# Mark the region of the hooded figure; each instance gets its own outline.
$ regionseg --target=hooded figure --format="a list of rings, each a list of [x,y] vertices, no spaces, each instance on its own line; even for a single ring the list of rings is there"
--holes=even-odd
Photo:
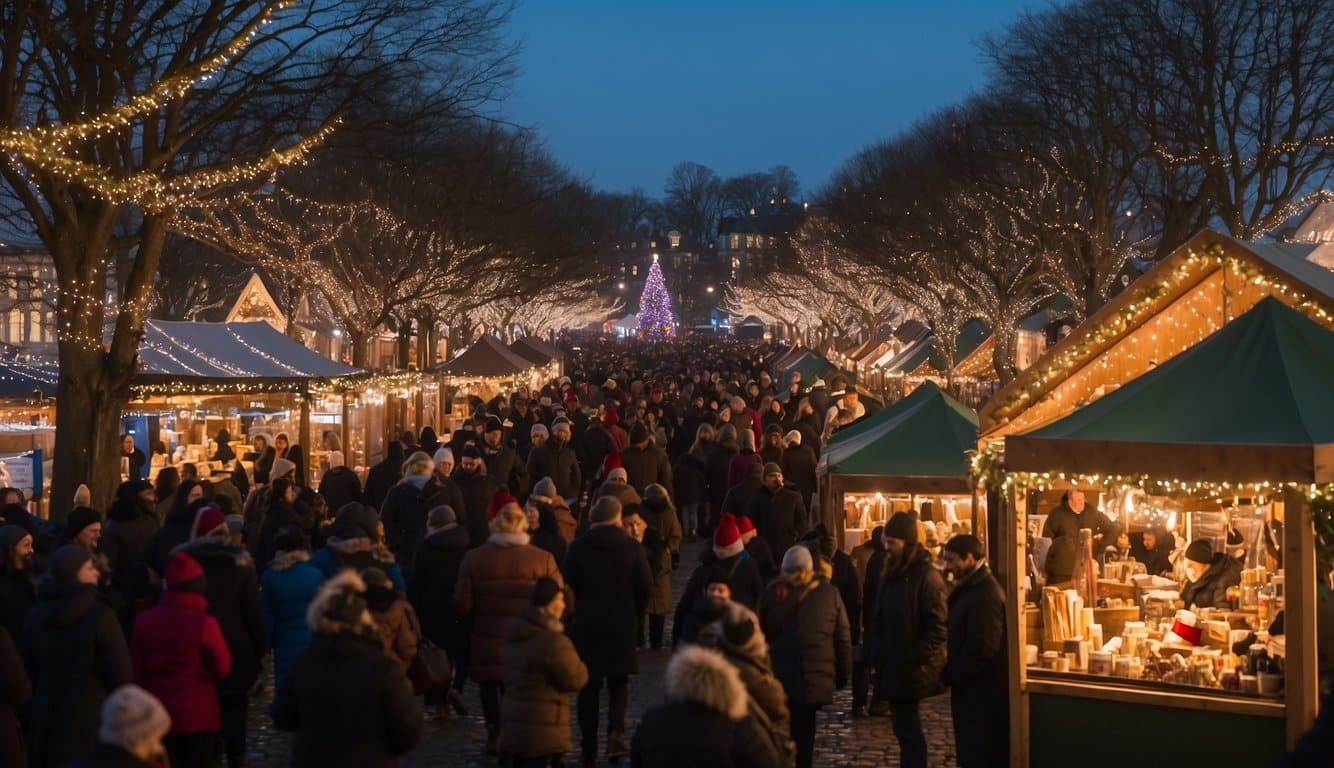
[[[778,768],[784,764],[768,736],[750,715],[746,688],[737,669],[715,651],[695,646],[682,646],[668,663],[665,680],[665,703],[648,711],[640,722],[631,746],[632,764],[645,768],[673,768],[686,765],[701,768]]]
[[[34,578],[33,549],[34,537],[22,527],[13,524],[0,526],[0,624],[10,633],[11,639],[17,641],[28,613],[36,603],[37,597]]]
[[[310,562],[311,557],[303,535],[293,527],[280,532],[274,540],[275,555],[261,576],[262,612],[269,642],[274,654],[274,669],[275,683],[281,686],[295,657],[309,646],[311,637],[305,618],[307,609],[325,579],[324,574]]]

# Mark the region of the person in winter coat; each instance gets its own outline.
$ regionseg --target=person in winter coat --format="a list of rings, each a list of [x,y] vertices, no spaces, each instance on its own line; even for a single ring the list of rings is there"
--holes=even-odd
[[[407,596],[419,618],[422,634],[433,643],[446,651],[454,668],[453,684],[449,692],[428,695],[426,702],[438,719],[444,716],[447,704],[460,716],[468,713],[461,693],[468,677],[468,628],[457,613],[453,600],[461,565],[468,548],[468,533],[458,524],[456,513],[451,507],[443,506],[432,509],[427,519],[426,536],[419,545],[414,557],[417,566],[407,584]]]
[[[1227,588],[1241,583],[1241,562],[1225,552],[1214,553],[1209,540],[1199,539],[1189,545],[1184,554],[1187,583],[1181,592],[1181,599],[1186,607],[1193,610],[1197,608],[1224,607],[1228,605]]]
[[[815,560],[807,547],[798,545],[786,551],[781,565],[782,575],[769,586],[761,600],[758,612],[764,634],[768,638],[775,672],[788,696],[792,737],[796,745],[797,768],[808,768],[812,765],[817,711],[832,702],[834,691],[846,685],[851,671],[851,646],[848,619],[837,590],[825,580],[817,577]]]
[[[550,553],[558,563],[562,562],[569,544],[558,529],[554,507],[548,502],[540,500],[535,496],[530,496],[524,508],[529,518],[531,544]]]
[[[729,487],[734,486],[742,481],[747,475],[749,465],[753,464],[763,467],[764,463],[756,451],[756,439],[753,432],[741,428],[738,432],[739,453],[732,458],[728,467],[727,480]]]
[[[261,671],[260,660],[268,647],[260,604],[258,575],[248,552],[243,548],[234,546],[225,519],[215,507],[204,507],[197,515],[191,533],[191,541],[182,550],[199,562],[205,573],[208,612],[217,620],[231,656],[231,671],[218,685],[219,702],[221,709],[224,748],[230,768],[244,766],[246,757],[246,734],[249,693]]]
[[[859,577],[849,555],[838,548],[833,535],[829,533],[822,522],[802,538],[802,543],[811,548],[813,556],[830,565],[831,571],[828,581],[838,590],[848,616],[851,632],[852,645],[859,645],[861,635],[862,581]]]
[[[851,556],[854,566],[859,571],[862,585],[862,602],[863,608],[860,625],[862,638],[871,625],[886,554],[883,536],[884,526],[876,526],[872,531],[870,540],[854,549]],[[854,661],[852,687],[852,713],[854,717],[866,717],[872,713],[868,703],[872,662],[866,657],[864,645]],[[882,703],[875,706],[878,714],[884,714],[886,705]]]
[[[577,498],[582,487],[583,475],[577,454],[571,444],[571,429],[569,421],[558,419],[551,426],[551,438],[541,445],[533,448],[527,459],[527,474],[530,479],[552,478],[555,493],[546,495],[559,497],[566,500]]]
[[[556,532],[563,540],[567,544],[576,537],[578,526],[578,521],[571,510],[565,498],[560,496],[553,480],[548,477],[541,477],[535,485],[528,500],[545,503],[550,506]]]
[[[279,532],[290,527],[295,527],[305,531],[313,529],[313,521],[299,519],[294,506],[300,489],[293,482],[284,478],[279,478],[271,482],[268,508],[258,535],[257,558],[261,568],[273,559],[275,553],[274,540]]]
[[[464,508],[455,510],[460,516],[460,523],[469,534],[469,548],[481,547],[487,540],[489,535],[489,520],[487,511],[494,493],[500,488],[500,481],[489,474],[479,449],[475,446],[470,445],[462,449],[459,467],[455,470],[454,479],[458,485],[464,500]]]
[[[345,465],[345,458],[342,450],[332,450],[326,455],[330,467],[321,477],[318,492],[327,502],[331,510],[338,510],[351,501],[364,502],[364,495],[361,482],[354,471]]]
[[[803,436],[799,430],[789,430],[783,439],[786,446],[779,461],[785,479],[801,496],[806,509],[812,509],[818,484],[816,471],[818,460],[812,447],[803,444]]]
[[[1096,509],[1087,510],[1085,495],[1082,490],[1074,489],[1064,494],[1059,505],[1051,510],[1043,526],[1042,536],[1052,539],[1044,567],[1048,583],[1054,585],[1071,581],[1074,567],[1078,536],[1080,528],[1090,528],[1093,534],[1092,552],[1101,552],[1104,544],[1114,542],[1120,530],[1119,526]]]
[[[354,571],[345,570],[328,580],[311,604],[306,617],[313,636],[310,647],[297,656],[283,685],[278,687],[271,712],[275,728],[293,732],[291,767],[296,768],[323,768],[334,765],[392,768],[417,745],[422,733],[422,718],[410,684],[397,661],[384,653],[382,641],[365,602],[366,585]]]
[[[946,663],[947,643],[947,610],[944,581],[932,565],[929,553],[918,541],[918,525],[911,513],[899,512],[893,515],[885,527],[886,556],[884,570],[862,651],[875,667],[876,678],[875,693],[878,698],[889,703],[893,730],[899,743],[905,768],[924,768],[927,764],[927,752],[919,711],[919,700],[942,693],[941,677]]]
[[[576,452],[579,458],[582,476],[586,482],[592,480],[598,473],[608,455],[616,452],[616,445],[608,430],[604,428],[602,419],[594,414],[589,418],[587,429],[576,440]]]
[[[90,552],[75,545],[65,545],[53,554],[46,579],[38,589],[38,602],[26,618],[18,643],[34,691],[29,716],[29,750],[31,765],[37,768],[64,766],[89,753],[97,742],[99,713],[107,694],[132,680],[131,660],[119,622],[113,611],[97,599],[98,574]]]
[[[778,575],[778,565],[770,548],[765,539],[759,536],[754,524],[748,516],[742,516],[736,519],[739,532],[747,555],[756,565],[763,583],[767,585],[774,578]]]
[[[384,524],[386,543],[401,568],[410,576],[411,570],[411,560],[418,544],[425,535],[426,516],[430,510],[444,503],[444,493],[433,477],[434,461],[428,454],[419,451],[412,454],[406,463],[403,480],[390,489],[380,510],[381,520]]]
[[[697,768],[778,768],[784,765],[768,736],[750,713],[746,688],[737,669],[714,650],[688,645],[678,649],[668,663],[665,679],[665,703],[649,710],[642,719],[632,741],[631,768],[675,768],[682,765]]]
[[[489,475],[493,477],[512,494],[517,496],[526,493],[528,483],[525,465],[520,461],[515,449],[504,440],[504,425],[500,418],[491,415],[486,421],[480,450]]]
[[[677,606],[674,622],[679,626],[692,609],[711,573],[716,572],[723,575],[730,587],[730,599],[740,603],[753,610],[757,608],[765,586],[756,563],[746,556],[744,546],[736,519],[726,514],[715,529],[712,548],[701,555],[700,564],[692,574]]]
[[[310,555],[303,535],[293,527],[279,533],[274,542],[275,556],[261,576],[261,606],[267,637],[273,652],[273,665],[275,684],[282,684],[295,657],[309,646],[311,637],[305,618],[307,609],[325,579],[324,573],[310,563]]]
[[[366,601],[383,643],[385,652],[398,661],[404,673],[408,671],[417,652],[420,634],[417,618],[410,604],[397,592],[388,576],[380,569],[368,568],[360,574],[366,586]]]
[[[2,525],[0,529],[0,623],[10,634],[11,638],[18,639],[27,615],[37,602],[37,592],[34,579],[34,538],[28,531],[17,525]]]
[[[627,483],[642,496],[648,485],[654,483],[671,488],[671,464],[666,452],[655,444],[648,428],[642,423],[636,423],[630,433],[630,445],[621,454],[622,464],[627,473]]]
[[[364,501],[377,510],[381,507],[390,489],[398,483],[402,476],[402,466],[405,458],[402,444],[398,440],[389,441],[384,459],[371,467],[367,474],[364,490]],[[340,509],[335,505],[333,509]]]
[[[577,609],[571,634],[581,657],[589,667],[589,682],[580,692],[577,703],[583,756],[586,763],[596,758],[600,691],[605,684],[609,692],[607,755],[611,759],[628,754],[624,740],[630,676],[638,671],[636,651],[639,618],[648,602],[652,578],[644,550],[622,528],[621,503],[612,497],[601,497],[590,510],[590,530],[571,543],[562,566],[562,573],[574,596]]]
[[[0,755],[5,755],[16,766],[26,766],[28,761],[25,742],[18,714],[32,697],[32,687],[14,639],[4,627],[0,625]]]
[[[483,712],[487,729],[487,751],[494,754],[498,751],[499,735],[500,697],[504,677],[503,638],[507,623],[527,605],[534,584],[542,577],[552,578],[563,584],[557,564],[550,554],[531,545],[527,532],[527,516],[517,504],[511,503],[499,509],[491,521],[492,534],[484,544],[468,552],[461,563],[454,598],[456,612],[461,618],[473,620],[470,638],[471,657],[469,675],[480,684]]]
[[[163,740],[171,729],[172,721],[165,708],[153,695],[136,685],[128,684],[118,688],[107,697],[101,708],[96,744],[85,758],[73,764],[74,768],[159,768],[169,759]]]
[[[172,766],[210,768],[221,763],[221,715],[216,684],[230,673],[231,656],[216,619],[207,613],[205,573],[199,563],[187,553],[179,552],[169,563],[164,579],[166,590],[157,604],[135,618],[130,651],[135,682],[158,698],[171,716],[172,728],[164,743]]]
[[[782,427],[776,423],[766,427],[763,443],[760,450],[761,460],[765,463],[773,463],[778,464],[782,461],[785,447]]]
[[[713,447],[715,431],[711,424],[701,423],[696,429],[694,442],[673,467],[674,497],[681,518],[680,522],[684,535],[692,541],[697,537],[704,522],[702,518],[707,510],[708,490],[708,457]]]
[[[175,549],[190,540],[190,531],[198,512],[205,507],[215,508],[212,503],[202,498],[202,485],[192,481],[184,481],[178,491],[175,505],[161,526],[154,534],[150,543],[147,561],[154,574],[160,579]]]
[[[383,526],[375,510],[366,505],[353,502],[339,510],[332,525],[328,527],[326,545],[311,556],[310,563],[317,568],[328,578],[343,569],[352,569],[358,572],[369,567],[379,568],[387,573],[398,589],[406,589],[406,584],[395,557],[383,544]]]
[[[751,501],[763,485],[763,466],[758,464],[749,464],[746,468],[746,476],[742,481],[729,489],[723,500],[721,508],[721,515],[730,515],[736,518],[749,516]]]
[[[153,538],[160,528],[156,513],[156,496],[152,486],[146,481],[126,481],[117,490],[116,499],[109,511],[107,524],[99,543],[99,550],[106,559],[110,574],[111,587],[117,598],[116,602],[124,608],[121,617],[123,625],[130,626],[134,616],[149,606],[153,597],[153,579],[148,559]]]
[[[955,576],[955,585],[948,598],[948,650],[945,674],[951,690],[951,708],[958,761],[961,768],[980,768],[1005,764],[1009,758],[1009,720],[1004,591],[985,563],[985,550],[979,538],[969,534],[953,536],[944,546],[942,558],[945,568]]]
[[[764,732],[770,736],[776,750],[788,764],[795,758],[795,747],[790,734],[790,713],[787,703],[787,695],[773,670],[767,641],[760,628],[760,620],[754,612],[738,604],[728,602],[716,620],[703,627],[698,636],[697,644],[718,651],[737,669],[750,697],[751,716],[758,720]]]
[[[778,464],[768,464],[763,467],[763,485],[751,499],[747,515],[753,521],[760,537],[764,538],[772,552],[786,552],[808,528],[806,509],[798,492],[784,485],[784,476]]]
[[[559,763],[561,755],[571,751],[570,694],[583,688],[588,680],[588,671],[565,632],[561,619],[566,609],[563,590],[556,581],[544,577],[535,583],[529,605],[508,622],[505,637],[505,696],[502,708],[501,750],[511,757],[514,768],[542,768]]]
[[[707,480],[707,498],[709,505],[709,518],[700,535],[711,535],[723,512],[724,500],[732,484],[728,482],[729,469],[733,458],[738,455],[739,449],[736,427],[726,424],[717,430],[718,439],[707,460],[708,475]]]
[[[655,483],[647,486],[641,513],[645,521],[665,546],[663,556],[659,559],[653,572],[652,588],[646,611],[649,617],[649,644],[654,650],[662,647],[666,616],[671,610],[671,573],[679,559],[682,534],[679,518],[665,487]]]

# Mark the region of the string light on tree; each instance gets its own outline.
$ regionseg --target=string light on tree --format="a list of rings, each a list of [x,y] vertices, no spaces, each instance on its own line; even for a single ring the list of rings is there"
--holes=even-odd
[[[670,296],[665,285],[657,254],[654,254],[641,297],[638,324],[639,331],[645,338],[658,340],[675,337],[675,318],[672,312]]]

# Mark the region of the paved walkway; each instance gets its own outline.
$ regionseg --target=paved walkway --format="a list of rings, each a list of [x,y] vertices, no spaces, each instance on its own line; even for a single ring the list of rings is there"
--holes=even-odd
[[[899,766],[898,748],[886,716],[855,720],[850,717],[850,692],[846,689],[837,693],[835,703],[821,712],[817,736],[815,765],[820,766]],[[470,714],[466,717],[427,723],[423,739],[415,751],[402,763],[406,766],[453,768],[496,765],[495,759],[484,755],[485,730],[476,685],[470,684],[466,691]],[[289,762],[289,736],[272,728],[267,713],[271,697],[269,691],[251,702],[250,764],[258,768],[285,768]],[[640,674],[632,679],[628,723],[631,734],[644,711],[661,702],[661,682],[669,652],[645,650],[641,655]],[[922,714],[933,768],[955,768],[948,696],[941,696],[923,703]],[[691,574],[688,564],[696,561],[703,544],[685,545],[681,566],[673,573],[674,602]],[[577,764],[577,753],[567,756],[568,765]],[[577,723],[572,743],[578,744]]]

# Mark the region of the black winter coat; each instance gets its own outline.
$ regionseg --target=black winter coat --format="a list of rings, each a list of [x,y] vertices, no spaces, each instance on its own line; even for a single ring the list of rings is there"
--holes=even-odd
[[[29,576],[29,570],[14,570],[8,566],[0,571],[0,623],[10,634],[12,638],[18,638],[27,615],[37,602],[36,589],[32,580]]]
[[[364,502],[364,495],[360,479],[353,470],[345,466],[340,466],[332,468],[322,476],[318,490],[319,494],[326,500],[329,509],[333,515],[346,504],[354,501],[359,502]]]
[[[605,428],[599,426],[595,428],[590,428],[574,441],[584,480],[591,481],[598,476],[602,468],[606,455],[615,451],[615,444],[613,438]]]
[[[122,619],[131,619],[135,613],[147,607],[152,598],[149,558],[152,541],[160,527],[154,510],[134,507],[113,507],[98,546],[99,551],[105,556],[110,569],[111,585],[117,596],[117,602],[128,609]]]
[[[793,486],[801,496],[805,504],[809,507],[818,485],[816,472],[817,460],[814,450],[803,442],[804,443],[789,446],[784,452],[780,462],[785,482]]]
[[[380,509],[388,492],[402,479],[402,466],[404,458],[399,451],[397,456],[391,454],[385,459],[371,467],[367,474],[364,490],[365,502],[376,509]],[[332,512],[336,514],[337,510],[331,503],[330,508]]]
[[[774,492],[766,486],[762,486],[751,498],[748,514],[759,535],[765,539],[776,558],[781,558],[808,528],[805,505],[799,493],[791,488],[781,487]]]
[[[483,442],[481,450],[488,474],[504,485],[511,494],[522,498],[528,487],[528,483],[525,464],[520,460],[515,449],[502,443],[501,447],[492,449]]]
[[[877,670],[876,697],[891,703],[924,699],[942,692],[941,676],[946,664],[947,642],[947,609],[944,581],[930,562],[930,555],[919,543],[904,552],[904,561],[896,568],[888,568],[880,584],[872,621],[867,631],[864,653]]]
[[[658,483],[666,489],[672,489],[672,475],[670,461],[665,451],[651,440],[642,447],[630,446],[621,452],[621,459],[627,474],[627,483],[631,486],[642,496],[647,486],[653,483]]]
[[[527,473],[530,484],[535,484],[545,477],[550,477],[555,484],[557,492],[564,499],[578,498],[582,487],[583,475],[576,452],[568,443],[560,443],[552,439],[532,449],[527,458]]]
[[[846,683],[851,672],[851,645],[848,618],[837,590],[825,581],[813,580],[805,584],[795,584],[781,577],[770,585],[760,603],[759,615],[763,631],[769,643],[774,672],[787,692],[789,707],[807,706],[816,707],[832,703],[834,692]]]
[[[763,486],[762,479],[748,475],[745,479],[728,489],[719,508],[716,513],[716,517],[720,518],[722,514],[731,514],[735,517],[749,516],[751,502],[755,495]]]
[[[867,562],[862,591],[863,605],[861,620],[862,629],[864,633],[869,632],[873,619],[887,554],[882,548],[877,548]]]
[[[185,507],[170,512],[160,528],[153,535],[149,546],[148,563],[156,575],[162,577],[175,549],[188,541],[190,537],[190,530],[193,524],[193,515]],[[257,535],[257,531],[251,535]]]
[[[32,688],[21,656],[14,640],[4,628],[0,628],[0,755],[4,755],[16,766],[23,766],[27,764],[26,748],[19,719],[17,714],[32,696]]]
[[[490,534],[487,508],[495,491],[499,488],[499,482],[487,473],[484,466],[473,475],[457,467],[452,477],[461,492],[464,502],[464,510],[455,510],[460,522],[469,533],[469,548],[475,548],[484,544]]]
[[[423,728],[421,713],[411,687],[398,662],[385,653],[378,635],[343,633],[332,635],[317,633],[309,649],[297,656],[283,685],[278,690],[271,709],[275,727],[294,733],[291,764],[292,768],[324,768],[334,766],[392,767],[418,743]]]
[[[1009,755],[1009,720],[1004,591],[985,564],[981,564],[958,582],[948,597],[948,658],[945,677],[951,688],[951,704],[955,729],[956,750],[961,768],[1004,765]]]
[[[73,764],[72,768],[156,768],[153,764],[142,761],[121,746],[99,742],[89,755],[83,759]]]
[[[860,643],[862,620],[862,585],[859,579],[850,556],[841,550],[835,550],[829,560],[832,570],[829,581],[838,591],[845,607],[851,628],[852,641],[854,645]]]
[[[218,683],[219,693],[244,693],[249,691],[260,673],[260,661],[268,647],[260,602],[258,575],[249,554],[242,548],[206,542],[197,542],[184,549],[200,563],[205,573],[208,613],[217,620],[231,655],[232,667],[228,676]]]
[[[1075,513],[1064,501],[1049,513],[1042,531],[1042,536],[1053,539],[1043,568],[1049,581],[1054,583],[1065,582],[1071,579],[1075,561],[1078,535],[1080,528],[1091,528],[1094,537],[1093,552],[1100,553],[1099,535],[1103,545],[1114,542],[1121,528],[1095,508],[1086,506],[1082,513]]]
[[[778,575],[778,564],[766,540],[757,535],[745,545],[746,552],[750,559],[756,564],[762,583],[766,584]]]
[[[1183,603],[1187,608],[1223,607],[1227,605],[1227,588],[1240,584],[1242,570],[1240,561],[1224,552],[1214,553],[1209,569],[1197,581],[1189,583],[1182,589],[1180,596]]]
[[[425,535],[426,521],[430,510],[447,502],[444,491],[434,477],[429,477],[420,488],[407,478],[390,489],[381,508],[381,520],[384,526],[385,543],[407,576],[411,573],[412,559],[418,545]]]
[[[626,675],[637,672],[636,642],[638,622],[648,602],[652,576],[643,548],[620,527],[599,524],[571,542],[561,568],[565,584],[574,594],[575,614],[570,635],[592,678]]]
[[[682,455],[673,469],[673,480],[675,486],[672,490],[674,503],[679,507],[707,502],[708,468],[706,463],[694,455],[688,452]]]
[[[696,567],[683,591],[674,613],[673,627],[683,628],[698,604],[704,600],[702,593],[714,571],[720,571],[727,574],[733,600],[755,611],[765,588],[759,570],[755,562],[741,553],[723,560],[718,559],[712,550],[706,550],[701,557],[701,564]],[[677,644],[685,637],[678,628],[673,635],[673,645]]]
[[[46,581],[40,590],[38,603],[29,614],[18,644],[35,691],[31,706],[29,752],[33,767],[63,766],[90,753],[97,741],[101,705],[108,694],[132,680],[131,660],[121,626],[113,611],[99,601],[94,586]]]
[[[708,471],[708,500],[711,506],[711,521],[716,523],[721,513],[725,498],[730,488],[728,481],[728,473],[732,459],[738,454],[739,450],[735,444],[726,447],[720,443],[715,446],[707,461]]]
[[[413,559],[414,567],[407,584],[407,595],[419,618],[423,634],[434,643],[447,651],[452,659],[461,657],[466,651],[469,628],[455,613],[453,598],[462,560],[468,549],[469,540],[467,531],[459,526],[428,535],[419,544]]]

